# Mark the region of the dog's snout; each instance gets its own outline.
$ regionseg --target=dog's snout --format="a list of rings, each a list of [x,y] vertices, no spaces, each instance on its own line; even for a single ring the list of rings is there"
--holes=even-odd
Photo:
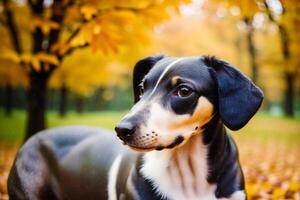
[[[136,127],[131,123],[126,122],[122,122],[116,126],[115,129],[116,132],[118,137],[122,140],[125,141],[129,141],[132,137],[135,131]]]

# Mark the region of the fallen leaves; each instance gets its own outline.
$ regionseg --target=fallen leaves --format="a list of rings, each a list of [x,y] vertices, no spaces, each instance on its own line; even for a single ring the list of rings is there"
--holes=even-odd
[[[272,200],[287,199],[300,199],[300,161],[299,163],[300,148],[295,144],[291,145],[287,143],[283,143],[276,141],[267,141],[257,140],[253,141],[246,140],[248,141],[238,141],[241,163],[245,176],[248,199],[268,199]]]
[[[9,172],[9,168],[10,169],[14,159],[15,155],[17,151],[18,146],[16,145],[10,145],[2,143],[0,143],[0,200],[8,200],[7,189],[6,183]]]

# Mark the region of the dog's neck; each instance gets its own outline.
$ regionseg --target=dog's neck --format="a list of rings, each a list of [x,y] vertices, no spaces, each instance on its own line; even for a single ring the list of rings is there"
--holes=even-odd
[[[211,162],[208,158],[211,151],[210,149],[212,143],[216,142],[221,146],[225,146],[226,141],[223,124],[220,121],[218,117],[215,117],[204,127],[203,132],[193,136],[183,145],[174,149],[159,151],[155,151],[144,154],[144,162],[141,171],[144,177],[150,179],[155,187],[157,192],[164,196],[174,199],[180,199],[184,200],[187,199],[191,200],[196,199],[215,199],[216,184],[210,184],[210,176],[208,172],[211,170]],[[221,151],[216,153],[220,155]],[[224,149],[219,148],[220,151]]]

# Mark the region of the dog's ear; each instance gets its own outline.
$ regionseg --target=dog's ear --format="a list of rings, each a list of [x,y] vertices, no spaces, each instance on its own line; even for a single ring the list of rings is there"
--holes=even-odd
[[[229,129],[233,130],[237,130],[243,127],[249,121],[259,108],[262,102],[263,98],[263,92],[248,78],[243,74],[228,63],[222,60],[220,60],[214,57],[204,56],[203,60],[206,65],[210,67],[209,69],[213,77],[217,83],[218,89],[218,107],[220,115],[224,123]]]
[[[157,62],[163,58],[165,56],[163,55],[156,55],[158,56],[153,56],[147,57],[137,62],[135,66],[134,65],[133,76],[133,86],[134,96],[134,100],[135,104],[138,100],[139,102],[139,85],[143,79],[144,77],[151,69],[155,64]]]

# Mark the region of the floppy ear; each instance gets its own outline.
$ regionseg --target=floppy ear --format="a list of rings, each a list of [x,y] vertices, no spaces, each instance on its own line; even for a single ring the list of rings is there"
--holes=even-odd
[[[220,115],[224,123],[229,129],[233,130],[237,130],[243,127],[252,117],[256,113],[260,106],[262,102],[263,98],[263,92],[248,78],[238,70],[225,61],[217,59],[214,57],[204,57],[203,59],[204,63],[210,67],[210,71],[212,75],[217,83],[218,89],[218,107]]]
[[[147,57],[137,62],[135,66],[134,65],[133,76],[133,83],[134,97],[134,101],[135,103],[139,101],[139,87],[138,87],[144,77],[151,69],[155,64],[157,62],[163,58],[165,56],[161,55],[157,55],[159,56],[153,56]]]

